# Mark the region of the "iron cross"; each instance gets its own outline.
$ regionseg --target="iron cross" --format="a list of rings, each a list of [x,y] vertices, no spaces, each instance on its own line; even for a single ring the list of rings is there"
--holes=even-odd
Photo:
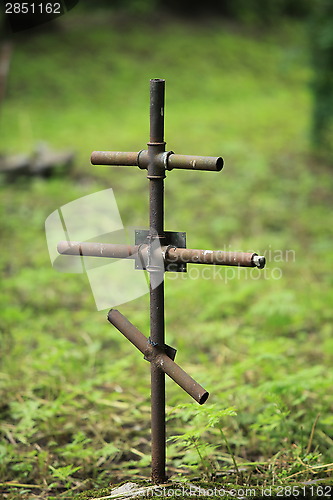
[[[100,256],[108,258],[133,258],[137,269],[146,269],[150,277],[150,338],[146,337],[117,310],[111,309],[108,314],[108,320],[144,354],[145,359],[151,362],[151,421],[152,481],[158,485],[166,481],[166,472],[165,375],[167,374],[200,404],[204,403],[210,394],[174,362],[175,350],[165,344],[164,293],[164,272],[186,272],[187,263],[207,264],[264,268],[266,258],[255,253],[233,252],[186,249],[186,233],[164,231],[164,180],[167,172],[176,169],[187,169],[220,172],[224,163],[222,157],[214,157],[179,155],[171,151],[166,151],[164,137],[165,79],[151,79],[150,84],[150,137],[147,149],[135,152],[94,151],[91,156],[91,164],[98,165],[135,166],[147,171],[149,182],[149,231],[136,231],[135,245],[127,245],[63,241],[58,244],[58,252],[65,255]]]

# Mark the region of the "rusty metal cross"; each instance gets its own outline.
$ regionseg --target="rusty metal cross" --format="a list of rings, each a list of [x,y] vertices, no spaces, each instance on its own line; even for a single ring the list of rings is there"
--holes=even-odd
[[[111,309],[108,314],[108,320],[144,354],[145,359],[151,363],[151,422],[152,482],[159,484],[166,481],[166,448],[165,401],[165,372],[171,378],[201,405],[209,396],[208,392],[174,362],[175,350],[165,344],[164,293],[164,272],[186,272],[186,263],[208,264],[264,268],[266,259],[256,253],[233,252],[186,249],[186,233],[164,231],[164,180],[167,171],[175,169],[184,169],[210,171],[222,171],[224,160],[220,157],[211,157],[180,155],[165,150],[164,127],[165,79],[151,79],[150,84],[150,139],[148,143],[148,149],[137,152],[110,152],[96,151],[92,153],[91,163],[96,165],[137,166],[141,169],[146,169],[148,173],[150,196],[149,212],[150,218],[149,230],[136,231],[135,245],[108,244],[85,242],[73,242],[65,241],[58,244],[58,252],[65,255],[96,256],[110,258],[133,258],[137,269],[146,269],[150,277],[150,338],[146,337],[117,310]]]

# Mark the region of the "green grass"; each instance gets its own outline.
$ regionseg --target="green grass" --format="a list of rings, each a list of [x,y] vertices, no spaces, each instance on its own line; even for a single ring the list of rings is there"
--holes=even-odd
[[[59,274],[50,267],[43,226],[47,215],[65,203],[112,186],[125,226],[147,226],[147,180],[140,169],[91,167],[89,161],[91,150],[141,150],[148,139],[148,81],[154,77],[166,78],[166,138],[169,148],[181,154],[223,155],[226,167],[221,173],[169,172],[166,181],[166,230],[187,231],[188,247],[266,252],[268,263],[264,271],[217,269],[189,266],[188,275],[166,276],[166,310],[167,342],[178,349],[177,361],[212,394],[207,404],[198,408],[174,383],[168,380],[168,473],[184,478],[188,472],[206,479],[241,485],[287,485],[295,481],[330,478],[332,466],[332,289],[332,174],[329,167],[313,158],[308,145],[311,113],[310,70],[306,53],[306,32],[302,25],[292,24],[261,33],[212,20],[198,24],[171,19],[151,24],[98,14],[89,19],[70,13],[56,31],[16,38],[6,100],[1,111],[1,152],[31,152],[39,139],[58,149],[74,148],[78,156],[72,175],[48,180],[37,179],[10,185],[2,180],[0,222],[2,247],[0,261],[3,278],[0,299],[1,315],[0,416],[1,420],[0,481],[5,498],[61,498],[86,489],[149,476],[150,450],[149,421],[149,367],[131,345],[107,323],[104,312],[96,312],[86,276]],[[119,308],[140,330],[149,334],[148,296],[144,296]],[[222,413],[233,407],[238,415]],[[241,472],[233,473],[235,459]]]

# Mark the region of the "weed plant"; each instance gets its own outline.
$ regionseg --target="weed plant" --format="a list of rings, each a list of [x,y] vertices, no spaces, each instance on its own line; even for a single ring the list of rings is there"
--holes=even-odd
[[[112,186],[125,226],[147,227],[147,184],[140,169],[91,167],[89,161],[91,150],[141,150],[148,137],[148,78],[162,77],[167,79],[166,134],[169,148],[180,154],[224,155],[226,168],[220,173],[170,172],[166,181],[166,230],[187,231],[188,247],[256,251],[268,257],[265,271],[189,266],[187,275],[166,275],[167,342],[178,349],[177,362],[212,393],[207,404],[198,408],[173,382],[168,381],[168,460],[170,476],[193,474],[207,479],[242,484],[286,484],[330,477],[332,466],[332,371],[333,351],[332,328],[332,231],[332,170],[311,156],[308,149],[311,100],[309,86],[311,73],[306,52],[306,31],[297,23],[257,31],[209,19],[199,24],[171,19],[153,24],[99,14],[81,18],[73,11],[51,30],[16,35],[6,100],[1,110],[1,153],[10,154],[32,151],[39,140],[47,141],[52,148],[76,150],[76,166],[70,175],[58,178],[21,180],[9,185],[1,179],[1,318],[0,415],[1,421],[0,480],[4,498],[53,498],[127,479],[148,478],[150,461],[149,406],[149,367],[131,345],[106,322],[105,313],[96,311],[86,276],[58,274],[50,265],[44,234],[44,221],[50,213],[69,201]],[[119,308],[140,330],[149,335],[148,299],[147,295]]]

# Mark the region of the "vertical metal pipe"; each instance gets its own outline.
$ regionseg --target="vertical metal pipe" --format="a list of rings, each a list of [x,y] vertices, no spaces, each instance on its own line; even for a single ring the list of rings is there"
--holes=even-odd
[[[156,178],[148,176],[149,180],[150,190],[150,234],[152,238],[159,237],[162,245],[164,244],[163,240],[164,234],[164,222],[163,224],[164,216],[164,183],[163,178]]]
[[[150,236],[151,240],[157,236],[162,240],[164,236],[164,183],[165,171],[159,166],[155,160],[156,155],[165,151],[164,132],[164,108],[165,80],[155,79],[150,81],[150,141],[148,145],[148,154],[149,158],[148,173],[150,192],[150,202],[149,206],[150,216]],[[166,445],[165,406],[165,374],[159,367],[152,363],[151,368],[151,422],[152,454],[152,481],[157,484],[165,483]],[[150,271],[150,338],[152,343],[164,347],[165,341],[164,302],[164,268],[160,269],[153,265]]]
[[[165,79],[151,79],[150,82],[150,143],[157,143],[164,142],[164,114],[165,92]]]
[[[155,364],[151,362],[151,423],[152,481],[157,484],[165,483],[166,479],[165,469],[166,463],[166,436],[165,413],[165,373]],[[150,338],[152,343],[160,346],[164,346],[164,286],[163,281],[157,284],[160,279],[160,272],[150,272]]]
[[[152,79],[150,82],[150,140],[148,144],[148,178],[150,182],[150,224],[151,236],[157,235],[163,238],[164,214],[164,185],[165,169],[155,161],[156,155],[165,151],[164,132],[164,114],[165,92],[165,80],[159,79]]]

